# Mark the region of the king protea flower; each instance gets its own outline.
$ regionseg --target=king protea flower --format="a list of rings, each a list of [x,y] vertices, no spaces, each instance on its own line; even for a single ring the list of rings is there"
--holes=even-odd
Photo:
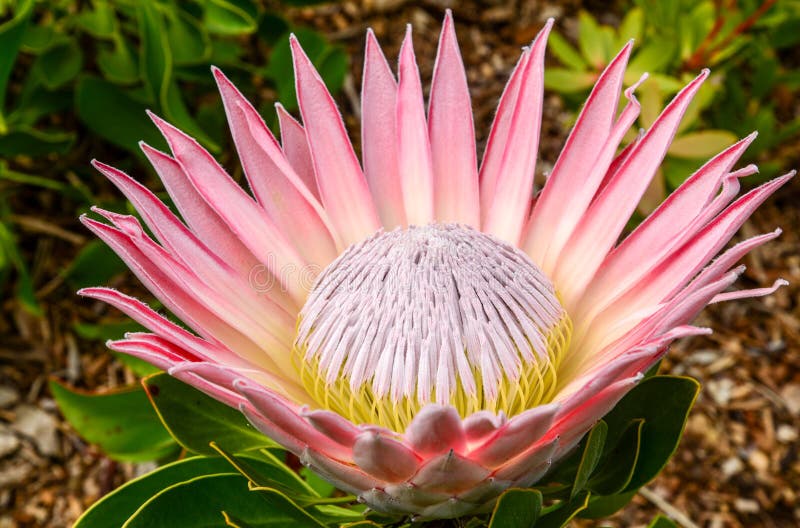
[[[621,151],[620,142],[640,111],[632,86],[624,91],[625,108],[617,112],[631,44],[626,45],[600,76],[541,192],[533,193],[542,111],[545,44],[552,20],[522,54],[501,97],[482,160],[478,163],[468,87],[450,13],[445,17],[426,111],[409,28],[402,46],[396,79],[372,32],[367,32],[362,94],[362,159],[360,164],[333,99],[295,37],[291,41],[302,125],[278,105],[281,141],[277,142],[260,116],[220,70],[214,69],[234,140],[252,195],[243,190],[196,141],[156,116],[151,117],[168,142],[172,155],[141,144],[183,219],[176,217],[152,192],[113,167],[94,163],[132,202],[157,240],[151,239],[135,217],[95,209],[111,226],[83,216],[82,222],[112,247],[158,300],[196,333],[184,330],[137,300],[108,288],[86,288],[80,294],[112,304],[149,329],[109,343],[109,348],[142,358],[243,413],[255,427],[293,453],[320,475],[378,511],[424,518],[452,518],[487,508],[505,488],[534,485],[657,362],[673,339],[710,332],[688,324],[709,303],[769,294],[784,281],[762,289],[727,291],[744,269],[735,265],[749,251],[779,235],[779,230],[739,242],[709,264],[757,207],[792,176],[777,178],[736,199],[740,178],[756,172],[755,166],[732,169],[755,135],[740,140],[701,167],[649,217],[620,242],[620,236],[666,152],[683,114],[708,74],[705,70],[679,93],[649,129]]]

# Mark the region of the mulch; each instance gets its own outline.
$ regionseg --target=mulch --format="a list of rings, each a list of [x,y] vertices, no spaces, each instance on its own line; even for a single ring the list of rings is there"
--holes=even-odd
[[[764,205],[743,228],[739,238],[783,227],[783,236],[745,258],[748,268],[740,286],[764,287],[780,276],[793,283],[770,297],[710,306],[696,323],[714,328],[714,335],[676,342],[661,371],[699,378],[703,387],[678,451],[663,473],[623,511],[599,524],[616,527],[643,527],[659,512],[685,516],[684,525],[711,528],[736,527],[783,527],[800,525],[800,442],[800,232],[800,181],[795,180]],[[51,375],[85,388],[106,390],[135,380],[99,343],[80,340],[71,329],[74,322],[108,320],[114,312],[79,299],[58,279],[60,270],[90,238],[54,193],[22,189],[14,198],[18,219],[21,246],[32,265],[33,280],[46,313],[42,319],[31,316],[9,298],[2,303],[0,354],[0,528],[69,526],[87,506],[128,479],[152,469],[151,465],[115,463],[81,440],[62,419],[45,385]],[[391,61],[397,54],[406,21],[414,25],[415,47],[423,79],[430,79],[443,8],[456,7],[455,17],[475,106],[476,134],[484,142],[499,94],[520,52],[550,15],[557,18],[559,30],[574,36],[579,1],[550,2],[452,2],[429,0],[417,4],[400,0],[366,0],[291,10],[291,20],[318,28],[350,52],[353,72],[339,101],[356,144],[358,128],[353,102],[357,100],[364,30],[373,27]],[[570,117],[557,96],[547,95],[539,172],[546,172],[563,143]],[[612,22],[616,12],[601,1],[582,5]],[[114,285],[132,293],[143,291],[129,275],[117,278]],[[111,195],[111,190],[98,179],[99,192]],[[595,526],[599,523],[579,521],[578,526]],[[800,153],[797,143],[788,148]]]

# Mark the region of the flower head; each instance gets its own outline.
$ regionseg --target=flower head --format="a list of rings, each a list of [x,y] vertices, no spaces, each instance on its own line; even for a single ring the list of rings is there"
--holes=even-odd
[[[752,212],[792,175],[775,179],[737,199],[740,178],[756,172],[753,166],[732,170],[754,135],[734,144],[700,168],[648,218],[620,242],[624,228],[659,165],[689,103],[709,73],[705,70],[679,93],[648,130],[620,152],[620,142],[639,114],[633,86],[624,90],[625,108],[616,111],[631,44],[626,45],[600,76],[542,190],[534,195],[534,176],[542,111],[544,54],[550,21],[522,55],[501,97],[483,157],[478,165],[468,88],[450,13],[446,14],[426,112],[409,29],[401,48],[396,79],[372,33],[367,33],[362,100],[362,163],[356,156],[332,97],[295,39],[291,39],[302,125],[279,106],[280,145],[252,106],[219,70],[214,70],[238,153],[252,194],[240,188],[198,143],[156,116],[151,116],[171,147],[171,156],[142,144],[182,217],[178,218],[151,192],[117,169],[95,162],[132,202],[157,240],[150,239],[136,218],[96,209],[111,225],[85,217],[82,221],[120,255],[152,293],[195,332],[186,331],[134,299],[108,288],[88,288],[80,293],[114,305],[151,330],[109,343],[110,348],[140,357],[241,411],[257,427],[327,479],[379,511],[429,518],[455,517],[486,508],[505,488],[534,484],[657,362],[673,339],[709,332],[688,324],[709,303],[770,293],[779,286],[725,293],[743,271],[736,264],[747,252],[779,235],[779,230],[743,241],[713,260]]]

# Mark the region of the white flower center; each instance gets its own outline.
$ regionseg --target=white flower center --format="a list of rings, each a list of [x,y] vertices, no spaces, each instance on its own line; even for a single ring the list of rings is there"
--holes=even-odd
[[[571,333],[571,323],[550,281],[523,252],[491,236],[461,225],[434,224],[380,233],[349,248],[323,271],[299,316],[295,352],[300,375],[309,393],[322,405],[357,422],[379,424],[401,431],[421,407],[430,402],[453,405],[464,416],[483,409],[513,415],[552,398],[556,383],[556,370]]]

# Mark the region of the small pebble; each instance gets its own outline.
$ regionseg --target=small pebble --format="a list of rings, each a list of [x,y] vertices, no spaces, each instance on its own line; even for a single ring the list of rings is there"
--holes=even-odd
[[[741,513],[748,513],[752,514],[757,513],[761,510],[758,502],[754,500],[750,499],[741,498],[737,498],[734,502],[735,509]]]
[[[15,430],[24,435],[30,437],[41,454],[47,456],[55,456],[60,453],[60,449],[57,432],[57,428],[58,422],[54,416],[34,406],[28,405],[19,405],[16,409],[17,420],[11,425]]]
[[[19,396],[18,392],[14,389],[10,387],[6,386],[0,386],[0,408],[5,408],[9,407],[14,404],[19,400]]]
[[[730,457],[724,461],[721,465],[721,470],[723,474],[726,478],[730,478],[732,476],[740,473],[744,469],[744,465],[742,461],[737,457]]]
[[[797,441],[799,436],[797,429],[787,424],[782,424],[777,427],[776,436],[777,440],[782,443],[791,443]]]

